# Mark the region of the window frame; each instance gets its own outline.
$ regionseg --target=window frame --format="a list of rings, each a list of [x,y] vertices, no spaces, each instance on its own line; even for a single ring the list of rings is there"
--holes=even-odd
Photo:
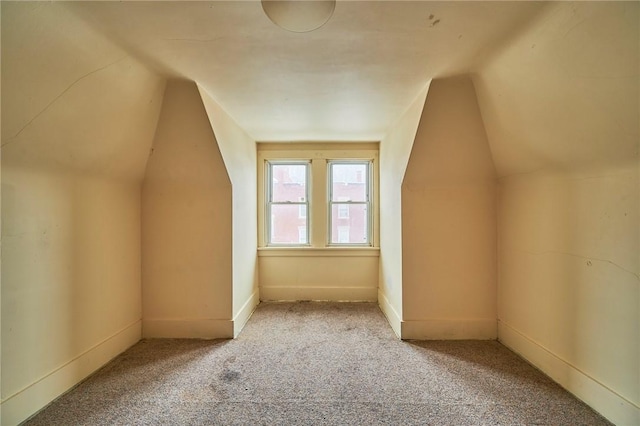
[[[298,256],[322,253],[326,255],[366,253],[379,251],[379,195],[378,190],[379,170],[379,142],[258,142],[256,146],[258,175],[257,188],[258,216],[258,251],[264,254],[271,251],[280,255]],[[359,161],[371,161],[370,196],[369,244],[329,244],[328,225],[328,160]],[[267,244],[270,239],[268,221],[270,213],[267,207],[266,186],[269,182],[267,178],[267,163],[292,163],[309,162],[308,193],[308,244]]]
[[[294,160],[284,159],[282,160],[265,160],[265,186],[264,190],[265,194],[265,237],[266,246],[271,247],[302,247],[311,245],[310,240],[311,218],[310,210],[311,206],[311,160]],[[305,201],[293,201],[273,202],[273,166],[286,166],[291,165],[297,166],[300,165],[305,165]],[[305,219],[306,223],[306,243],[283,243],[273,242],[273,205],[279,205],[298,206],[297,213],[298,219]],[[300,207],[305,205],[307,213],[305,217],[300,217]]]
[[[373,160],[369,159],[326,159],[327,173],[327,216],[328,220],[327,229],[327,246],[346,247],[346,246],[371,247],[373,238],[373,208],[372,204],[373,200]],[[340,181],[333,182],[333,165],[366,165],[366,172],[364,176],[364,183],[366,184],[365,201],[348,201],[342,200],[333,201],[333,197],[334,183],[349,183]],[[366,242],[360,243],[332,241],[333,219],[333,205],[337,206],[337,219],[350,219],[350,206],[354,205],[364,205],[366,209]],[[340,206],[347,206],[347,215],[343,217],[340,214]]]

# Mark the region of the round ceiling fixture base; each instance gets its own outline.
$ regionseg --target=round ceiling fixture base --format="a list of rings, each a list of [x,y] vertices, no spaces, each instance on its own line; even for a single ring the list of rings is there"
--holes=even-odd
[[[336,4],[336,0],[261,0],[263,10],[269,19],[278,26],[286,30],[294,32],[307,32],[315,30],[321,27],[330,19],[334,12]]]

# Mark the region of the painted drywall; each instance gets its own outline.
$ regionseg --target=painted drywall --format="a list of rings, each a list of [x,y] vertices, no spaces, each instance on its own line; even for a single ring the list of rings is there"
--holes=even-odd
[[[469,76],[436,79],[431,82],[402,185],[401,199],[402,229],[402,338],[433,339],[491,339],[497,336],[496,311],[496,192],[495,171],[473,85]]]
[[[3,424],[16,424],[28,417],[119,353],[140,339],[140,187],[138,182],[116,182],[75,173],[54,173],[11,166],[11,155],[4,152],[2,172],[3,223],[2,238],[3,348],[2,359]]]
[[[55,3],[2,3],[2,13],[2,353],[2,425],[17,425],[141,338],[140,224],[140,184],[159,112],[164,82],[107,40],[80,22]]]
[[[401,187],[402,183],[429,87],[428,83],[398,121],[393,126],[382,140],[380,144],[380,246],[378,298],[379,304],[397,335],[401,335],[402,307],[402,246]]]
[[[266,250],[261,251],[259,259],[260,289],[260,298],[265,301],[300,300],[361,301],[376,301],[379,263],[378,258],[379,253],[377,249],[330,249]]]
[[[142,179],[149,146],[149,133],[153,133],[160,105],[163,81],[117,46],[70,14],[62,4],[4,2],[2,6],[2,70],[3,88],[2,147],[12,164],[65,171],[71,169],[92,175],[134,180]]]
[[[259,302],[257,254],[257,200],[256,143],[203,89],[199,88],[200,93],[219,148],[228,171],[232,186],[232,286],[234,337],[238,334]]]
[[[196,83],[171,79],[167,84],[159,120],[142,188],[142,281],[143,337],[217,338],[233,336],[232,307],[232,189],[228,174]]]
[[[553,3],[519,38],[513,39],[475,77],[478,96],[497,170],[501,177],[499,195],[499,338],[616,424],[640,424],[640,300],[638,145],[640,140],[639,79],[640,8],[638,3],[609,2]]]
[[[638,169],[613,169],[605,173],[569,174],[541,173],[501,180],[499,217],[500,233],[500,265],[499,310],[501,340],[536,363],[561,384],[619,424],[634,424],[638,420],[636,408],[639,390],[640,327],[637,255],[639,248]],[[541,349],[553,354],[550,359],[540,358],[535,352]],[[601,394],[603,385],[609,391]],[[582,382],[594,382],[578,386]]]
[[[92,1],[67,2],[68,7],[171,74],[186,76],[205,88],[250,135],[260,141],[337,141],[380,140],[431,77],[466,72],[473,64],[522,27],[547,2],[497,1],[445,2],[423,1],[346,1],[337,5],[334,15],[322,28],[302,35],[283,30],[266,17],[259,1],[170,2]]]
[[[637,159],[639,134],[637,110],[638,106],[639,4],[635,2],[555,2],[549,4],[542,15],[525,31],[505,45],[474,77],[480,104],[499,177],[539,170],[587,170],[632,163]]]

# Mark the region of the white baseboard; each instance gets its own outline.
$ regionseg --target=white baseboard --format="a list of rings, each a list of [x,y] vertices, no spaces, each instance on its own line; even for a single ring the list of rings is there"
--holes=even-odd
[[[1,404],[1,424],[7,426],[17,425],[32,416],[55,399],[79,383],[84,379],[121,353],[139,341],[141,337],[141,324],[139,320],[90,348],[60,367],[37,380],[18,392],[6,398]]]
[[[146,319],[142,321],[142,334],[143,338],[181,338],[204,339],[229,338],[233,338],[234,332],[233,320],[213,319],[172,319],[168,320],[158,319]]]
[[[520,355],[574,395],[589,405],[613,423],[619,425],[640,425],[640,407],[628,400],[594,379],[559,357],[540,344],[506,323],[498,321],[498,338],[501,343]]]
[[[260,287],[260,299],[264,301],[295,301],[302,300],[325,301],[352,301],[350,302],[363,301],[373,302],[377,301],[377,287],[270,287]]]
[[[233,337],[236,338],[240,333],[253,313],[260,301],[259,292],[260,290],[256,289],[247,300],[244,304],[240,310],[233,319]]]
[[[401,338],[404,340],[492,340],[497,338],[497,325],[495,319],[464,319],[458,320],[442,319],[433,319],[431,320],[403,320],[401,326]]]
[[[378,288],[378,301],[380,308],[387,319],[388,322],[398,338],[402,337],[401,336],[401,329],[402,321],[400,316],[397,312],[393,307],[388,299],[382,290]]]

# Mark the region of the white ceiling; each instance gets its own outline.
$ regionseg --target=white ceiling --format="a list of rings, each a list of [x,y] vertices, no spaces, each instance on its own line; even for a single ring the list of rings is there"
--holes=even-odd
[[[529,2],[469,2],[339,1],[329,22],[317,30],[305,33],[289,32],[273,24],[264,13],[260,2],[250,1],[214,2],[74,2],[66,4],[74,13],[157,71],[168,76],[177,76],[196,81],[257,141],[379,141],[431,78],[475,71],[488,56],[535,17],[545,4]]]

